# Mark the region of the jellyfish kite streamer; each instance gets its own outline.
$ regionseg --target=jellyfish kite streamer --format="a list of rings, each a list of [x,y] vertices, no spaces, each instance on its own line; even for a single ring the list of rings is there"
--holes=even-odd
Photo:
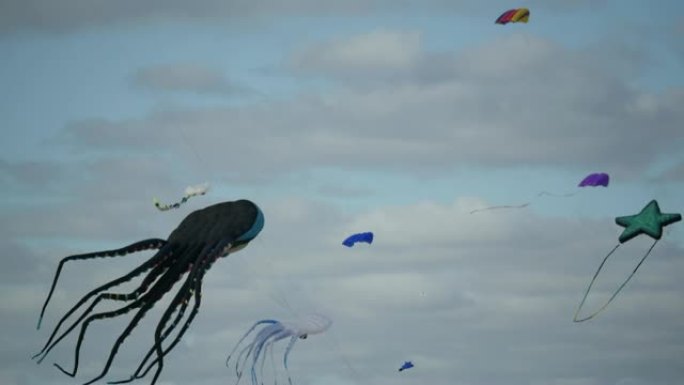
[[[308,315],[297,321],[281,321],[270,319],[259,320],[244,334],[226,359],[226,366],[230,368],[230,360],[247,337],[259,326],[263,326],[256,335],[250,344],[241,349],[235,360],[235,371],[237,378],[236,385],[238,384],[243,374],[245,366],[249,363],[252,385],[264,384],[258,378],[263,378],[263,370],[267,352],[269,353],[275,379],[277,374],[273,355],[274,343],[289,337],[289,342],[283,354],[283,365],[288,377],[289,384],[292,385],[292,381],[288,367],[288,356],[298,339],[305,339],[309,336],[325,332],[333,324],[330,319],[320,314],[314,313]],[[259,376],[257,376],[257,365],[259,365]]]
[[[619,237],[619,242],[603,259],[592,279],[575,313],[573,322],[582,322],[593,318],[607,307],[630,280],[661,238],[663,227],[682,220],[681,215],[676,213],[662,213],[656,200],[652,200],[638,214],[627,216],[623,216],[615,218],[615,222],[620,226],[625,228]],[[618,249],[620,245],[634,238],[641,234],[645,234],[655,240],[646,253],[639,262],[633,271],[611,296],[605,304],[596,311],[585,317],[579,319],[579,314],[596,279],[605,263],[612,254]]]
[[[189,186],[186,188],[184,196],[182,197],[181,201],[170,204],[162,204],[157,198],[153,198],[153,202],[156,208],[161,211],[166,211],[172,209],[176,209],[186,202],[192,197],[200,195],[204,195],[208,192],[209,188],[209,183],[204,183],[197,185]]]
[[[595,187],[599,186],[608,187],[610,178],[607,173],[592,173],[583,178],[579,183],[577,187],[581,188],[590,187]],[[490,206],[483,208],[470,211],[470,214],[482,211],[486,211],[500,209],[518,209],[525,208],[531,205],[532,201],[518,205],[506,205]],[[558,197],[570,197],[576,195],[580,190],[570,193],[559,194],[543,191],[537,194],[537,197],[547,196]]]
[[[118,337],[100,374],[85,385],[92,384],[105,376],[124,340],[136,327],[145,314],[173,288],[178,281],[184,280],[157,324],[154,334],[154,343],[130,379],[110,383],[126,383],[145,376],[153,366],[157,366],[151,385],[156,382],[163,368],[165,357],[180,340],[198,312],[201,300],[202,282],[205,275],[215,261],[247,246],[260,232],[264,225],[264,217],[258,206],[247,200],[221,203],[190,213],[170,235],[167,240],[159,239],[149,239],[137,242],[119,249],[69,256],[60,261],[47,298],[42,308],[38,324],[39,329],[48,303],[53,293],[62,268],[67,261],[117,257],[144,250],[157,249],[156,254],[133,270],[90,291],[77,302],[58,322],[44,346],[33,358],[42,362],[53,348],[80,324],[80,331],[76,345],[73,368],[68,370],[57,364],[53,364],[64,373],[72,377],[77,374],[81,348],[88,326],[95,321],[121,316],[134,311],[133,318]],[[108,291],[143,274],[146,274],[135,290],[128,293],[120,293]],[[126,304],[112,311],[94,313],[97,306],[101,300],[120,301]],[[83,313],[62,333],[58,334],[67,320],[92,298],[95,298]],[[175,338],[165,347],[161,346],[183,319],[192,299],[193,306]]]

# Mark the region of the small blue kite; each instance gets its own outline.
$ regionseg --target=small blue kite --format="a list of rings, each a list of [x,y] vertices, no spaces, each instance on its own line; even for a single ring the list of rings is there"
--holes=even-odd
[[[345,239],[342,243],[344,245],[348,247],[352,247],[355,243],[360,242],[364,242],[370,244],[373,242],[373,238],[374,236],[372,232],[363,232],[365,233],[360,233],[354,234]]]
[[[411,361],[406,361],[399,369],[398,371],[400,372],[407,369],[413,368],[414,366]]]

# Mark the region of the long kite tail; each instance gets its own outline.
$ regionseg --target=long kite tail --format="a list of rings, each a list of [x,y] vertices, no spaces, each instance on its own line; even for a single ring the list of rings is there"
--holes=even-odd
[[[556,197],[571,197],[577,194],[577,192],[571,193],[558,194],[549,192],[547,191],[542,191],[537,194],[537,197],[547,196]]]
[[[608,258],[616,251],[619,246],[619,244],[609,253],[606,256],[600,265],[591,281],[579,306],[573,318],[573,322],[583,322],[592,319],[606,308],[612,302],[631,279],[645,260],[648,257],[658,241],[656,240],[651,246],[636,266],[632,272],[627,278],[612,295],[607,302],[596,311],[588,316],[578,319],[578,316],[592,286],[600,271]]]
[[[498,209],[519,209],[524,208],[529,206],[533,202],[528,202],[523,204],[517,205],[505,205],[491,206],[483,208],[470,211],[470,215],[471,214],[482,211],[486,211]],[[542,191],[537,194],[537,197],[547,196],[554,197],[569,197],[576,196],[577,192],[570,193],[558,194],[546,191]]]
[[[470,214],[476,213],[476,212],[493,210],[498,209],[519,209],[524,208],[530,205],[530,202],[519,205],[509,205],[491,206],[479,209],[477,209],[470,211]]]
[[[182,201],[170,204],[162,204],[157,198],[153,198],[153,202],[156,208],[161,211],[165,211],[178,208],[183,204],[190,198],[186,196],[185,196],[180,200]]]
[[[152,199],[155,206],[161,211],[165,211],[178,208],[185,203],[192,197],[200,195],[205,195],[209,188],[209,183],[203,183],[203,184],[192,186],[188,186],[185,191],[185,194],[180,201],[175,203],[169,204],[162,204],[156,197]]]

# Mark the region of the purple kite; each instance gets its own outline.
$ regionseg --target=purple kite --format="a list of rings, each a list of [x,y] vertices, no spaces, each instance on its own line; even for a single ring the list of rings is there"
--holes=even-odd
[[[595,186],[602,186],[607,187],[609,183],[609,175],[605,173],[592,173],[583,179],[578,185],[578,187]]]
[[[578,185],[578,187],[597,186],[602,186],[607,187],[609,183],[609,175],[606,173],[592,173],[585,177]],[[481,211],[485,211],[497,209],[519,209],[528,207],[532,202],[527,202],[519,205],[507,205],[491,206],[470,211],[471,214]],[[560,194],[543,191],[538,193],[537,197],[547,196],[558,197],[571,197],[577,194],[580,190],[569,193]]]

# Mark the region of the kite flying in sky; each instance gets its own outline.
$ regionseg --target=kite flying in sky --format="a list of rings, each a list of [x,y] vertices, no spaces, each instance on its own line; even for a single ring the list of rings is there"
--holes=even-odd
[[[495,22],[496,24],[500,24],[504,25],[508,23],[514,23],[521,22],[526,23],[529,21],[530,11],[526,8],[521,8],[517,9],[512,9],[505,12],[500,16],[499,16]]]
[[[231,358],[248,335],[260,325],[267,325],[258,332],[253,341],[240,351],[235,361],[235,371],[238,379],[236,384],[240,382],[246,363],[251,360],[251,377],[252,385],[264,384],[259,381],[256,372],[256,365],[260,365],[260,377],[263,378],[263,369],[267,353],[270,349],[270,357],[275,379],[276,373],[275,364],[273,360],[273,347],[275,343],[286,338],[290,339],[283,356],[283,364],[288,376],[289,384],[293,384],[288,369],[288,356],[298,339],[305,339],[310,335],[324,333],[332,324],[332,320],[320,314],[313,313],[298,321],[284,322],[268,319],[258,321],[243,335],[227,358],[225,366],[229,366]]]
[[[683,218],[677,213],[662,213],[656,200],[652,200],[637,214],[628,216],[624,216],[615,218],[615,222],[620,226],[625,228],[619,237],[619,242],[603,259],[592,279],[578,307],[573,320],[575,322],[582,322],[590,319],[594,317],[607,307],[634,275],[638,269],[650,253],[662,236],[662,228],[679,221]],[[618,248],[622,244],[641,234],[647,235],[655,240],[651,246],[632,272],[613,294],[603,306],[593,313],[583,318],[578,318],[583,305],[596,279],[607,260]]]
[[[154,335],[154,344],[130,379],[116,382],[125,383],[144,376],[155,364],[157,368],[151,384],[156,382],[163,368],[164,358],[180,340],[198,312],[201,299],[202,282],[205,274],[217,259],[238,251],[247,246],[260,232],[264,225],[264,217],[258,206],[247,199],[216,204],[190,213],[170,235],[167,240],[159,239],[146,239],[119,249],[69,256],[60,261],[49,293],[41,311],[38,326],[39,327],[65,261],[116,257],[140,251],[154,249],[159,250],[155,255],[129,273],[106,283],[92,290],[79,300],[58,322],[42,350],[32,357],[40,363],[57,344],[80,324],[80,332],[76,345],[73,369],[69,371],[55,364],[62,372],[72,377],[77,373],[81,345],[88,327],[93,321],[122,316],[134,310],[135,315],[116,341],[101,373],[85,385],[92,384],[106,375],[123,341],[136,327],[145,314],[171,290],[176,283],[186,277],[157,324]],[[136,289],[128,293],[117,293],[106,291],[127,282],[143,273],[147,273]],[[114,310],[91,314],[101,300],[123,301],[127,304]],[[58,332],[67,319],[88,301],[96,296],[94,300],[77,320],[57,337]],[[165,349],[161,345],[182,320],[189,304],[194,299],[193,307],[175,339]],[[152,354],[156,354],[154,360],[142,371]]]
[[[602,186],[607,187],[609,183],[609,175],[605,173],[593,173],[586,176],[578,185],[579,188]],[[532,202],[528,202],[518,205],[506,205],[490,206],[483,208],[470,211],[470,214],[482,211],[486,211],[498,209],[518,209],[528,207]],[[545,196],[564,197],[569,197],[574,196],[577,192],[561,194],[556,194],[545,191],[543,191],[537,194],[537,197]]]
[[[605,173],[592,173],[583,179],[578,185],[578,187],[594,186],[600,186],[607,187],[609,183],[609,175]]]
[[[351,247],[355,244],[359,242],[363,242],[365,243],[372,244],[374,237],[373,232],[365,232],[361,233],[357,233],[350,236],[345,239],[342,243],[344,246]]]
[[[407,369],[413,368],[414,366],[411,361],[406,361],[399,369],[398,371],[400,372]]]
[[[586,176],[576,187],[595,187],[599,186],[608,187],[610,179],[609,175],[606,173],[593,173]],[[546,195],[548,196],[563,197],[568,197],[576,195],[578,191],[570,193],[560,194],[556,194],[543,191],[538,194],[538,196],[542,196]]]
[[[191,186],[186,187],[185,193],[180,202],[178,202],[171,204],[162,204],[156,197],[152,199],[154,204],[160,211],[166,211],[172,209],[178,208],[189,200],[189,198],[200,195],[205,195],[209,188],[209,184],[207,183]]]

